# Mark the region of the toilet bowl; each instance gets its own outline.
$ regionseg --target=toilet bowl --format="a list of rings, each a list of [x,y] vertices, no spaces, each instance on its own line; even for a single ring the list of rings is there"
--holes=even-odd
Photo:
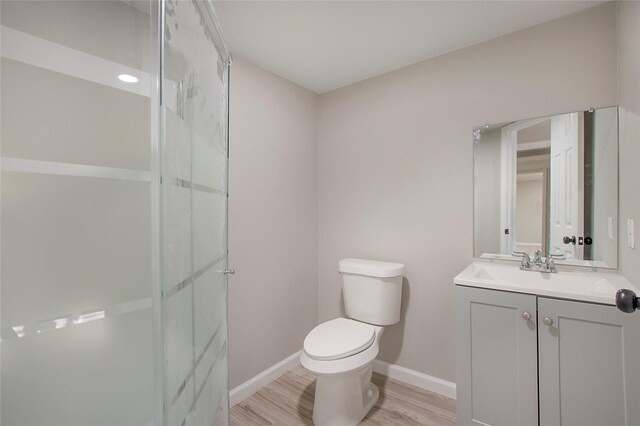
[[[306,338],[300,358],[302,366],[317,376],[313,415],[314,425],[357,425],[378,400],[379,391],[371,381],[373,362],[378,354],[380,337],[384,328],[342,318],[338,318],[322,324],[314,329]]]
[[[379,395],[379,389],[371,382],[373,362],[379,352],[379,344],[385,325],[395,324],[399,321],[402,280],[405,265],[394,263],[355,259],[342,259],[339,264],[339,270],[343,279],[343,290],[346,314],[351,318],[337,318],[318,325],[306,337],[300,357],[302,366],[317,376],[313,414],[313,423],[318,426],[348,426],[357,425],[375,404]]]

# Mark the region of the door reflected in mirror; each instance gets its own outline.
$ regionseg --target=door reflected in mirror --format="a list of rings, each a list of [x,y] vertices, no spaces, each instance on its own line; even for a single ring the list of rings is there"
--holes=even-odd
[[[618,255],[618,107],[612,107],[484,126],[474,130],[474,255],[478,257],[511,259],[514,252],[533,253],[539,249],[545,256],[551,254],[560,263],[597,267],[616,268]]]

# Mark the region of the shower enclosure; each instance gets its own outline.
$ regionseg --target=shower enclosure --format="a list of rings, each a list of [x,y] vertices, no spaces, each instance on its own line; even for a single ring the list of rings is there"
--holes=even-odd
[[[4,1],[0,2],[1,43],[0,124],[0,321],[1,341],[0,420],[3,425],[219,425],[228,424],[227,337],[227,238],[228,80],[230,60],[210,0],[106,1]]]

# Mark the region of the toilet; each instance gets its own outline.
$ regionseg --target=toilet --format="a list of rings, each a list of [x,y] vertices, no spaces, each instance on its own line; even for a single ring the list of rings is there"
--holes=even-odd
[[[339,272],[342,276],[344,305],[348,318],[337,318],[318,325],[306,336],[300,358],[302,366],[317,376],[313,414],[313,421],[316,426],[348,426],[357,425],[366,415],[378,399],[379,389],[371,382],[373,363],[379,351],[379,342],[385,326],[399,322],[404,264],[350,258],[339,261]]]

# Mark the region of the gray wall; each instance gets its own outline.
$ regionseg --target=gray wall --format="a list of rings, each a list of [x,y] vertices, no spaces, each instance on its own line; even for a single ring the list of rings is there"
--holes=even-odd
[[[300,349],[305,336],[317,323],[317,246],[317,95],[239,58],[235,58],[231,70],[230,137],[229,262],[238,271],[229,280],[230,389],[232,389]]]
[[[320,96],[318,133],[319,199],[319,322],[342,315],[341,284],[337,269],[337,260],[349,256],[394,261],[406,263],[406,280],[402,322],[387,329],[382,340],[380,358],[445,380],[454,380],[453,277],[472,260],[472,223],[473,179],[471,129],[485,123],[494,123],[613,105],[617,103],[616,4],[610,3],[562,19],[531,28],[397,70]]]
[[[621,273],[634,284],[640,285],[640,246],[633,249],[627,248],[626,223],[628,218],[634,218],[636,225],[636,234],[640,228],[640,170],[638,166],[640,162],[640,77],[640,3],[629,1],[619,2],[618,19],[618,102],[620,109],[620,225],[619,233],[620,241],[620,265]],[[636,246],[639,240],[636,236]]]

